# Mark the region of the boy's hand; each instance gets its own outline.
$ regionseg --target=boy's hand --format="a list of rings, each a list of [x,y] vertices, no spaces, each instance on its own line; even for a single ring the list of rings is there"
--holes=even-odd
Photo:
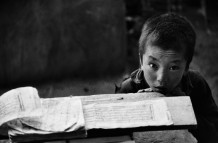
[[[138,90],[137,94],[138,93],[148,92],[152,92],[154,91],[150,88],[147,88],[145,89]]]
[[[163,95],[167,97],[174,96],[186,96],[186,95],[181,89],[177,87],[178,88],[175,88],[171,93],[167,93],[166,95]],[[148,88],[139,90],[138,91],[137,93],[150,92],[154,92],[151,88]]]
[[[150,92],[154,92],[151,88],[148,88],[139,90],[138,91],[137,93]],[[159,94],[155,94],[151,96],[153,97],[165,97],[165,95],[160,93]]]

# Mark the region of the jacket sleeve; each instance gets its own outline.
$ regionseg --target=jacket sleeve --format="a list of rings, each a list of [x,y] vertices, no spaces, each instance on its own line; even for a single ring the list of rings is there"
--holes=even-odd
[[[197,129],[195,130],[190,130],[192,133],[197,139],[199,143],[218,143],[218,109],[216,103],[215,103],[211,93],[211,91],[208,84],[203,77],[196,73],[191,75],[191,79],[193,86],[193,90],[191,91],[190,98],[191,98],[196,117],[197,121]]]
[[[136,93],[137,91],[136,85],[134,83],[130,77],[126,79],[123,79],[125,80],[121,83],[120,87],[117,87],[116,85],[115,92],[116,93]]]

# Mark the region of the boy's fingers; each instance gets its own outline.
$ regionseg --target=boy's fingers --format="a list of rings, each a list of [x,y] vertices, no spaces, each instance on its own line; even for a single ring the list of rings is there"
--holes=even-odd
[[[148,92],[152,92],[154,91],[150,88],[146,88],[146,89],[137,90],[139,91],[136,93]]]

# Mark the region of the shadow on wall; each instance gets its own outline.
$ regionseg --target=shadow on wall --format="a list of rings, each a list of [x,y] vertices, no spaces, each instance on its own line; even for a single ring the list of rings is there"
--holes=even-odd
[[[105,74],[112,74],[119,73],[124,70],[125,66],[125,19],[124,21],[125,13],[124,1],[120,0],[82,0],[67,0],[63,1],[55,0],[50,1],[36,0],[25,0],[17,1],[9,0],[7,1],[0,2],[1,7],[0,36],[1,39],[0,44],[1,45],[0,52],[0,83],[3,85],[20,82],[38,81],[48,79],[56,79],[66,77],[84,76],[93,77]]]

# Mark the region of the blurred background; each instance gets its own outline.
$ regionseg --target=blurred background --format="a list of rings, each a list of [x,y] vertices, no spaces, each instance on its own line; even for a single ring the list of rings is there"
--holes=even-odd
[[[4,0],[0,2],[0,92],[1,94],[13,88],[24,86],[35,86],[39,91],[40,97],[56,97],[74,95],[88,95],[95,94],[114,93],[115,85],[119,85],[123,78],[138,68],[138,40],[142,26],[146,19],[154,15],[167,12],[175,12],[187,17],[193,24],[197,33],[197,42],[195,56],[191,68],[196,69],[205,76],[212,90],[215,101],[218,105],[218,34],[218,2],[215,0],[45,0]]]

